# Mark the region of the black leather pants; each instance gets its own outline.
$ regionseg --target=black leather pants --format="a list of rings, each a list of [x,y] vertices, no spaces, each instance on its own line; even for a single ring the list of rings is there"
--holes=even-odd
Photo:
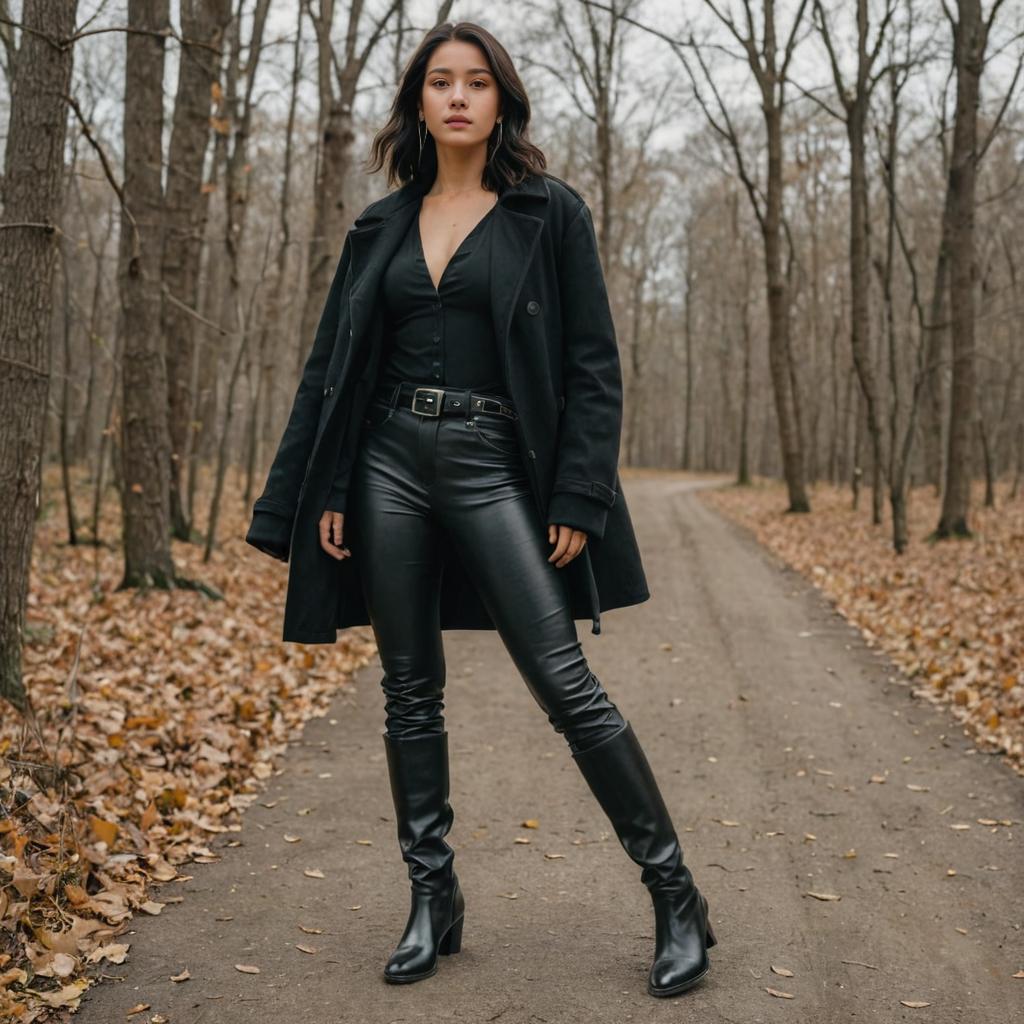
[[[440,624],[440,531],[446,531],[473,579],[515,665],[555,730],[564,736],[573,752],[586,749],[615,734],[626,722],[586,662],[571,615],[564,571],[547,560],[553,548],[539,519],[518,448],[519,443],[513,420],[494,412],[430,417],[374,398],[369,406],[350,491],[344,539],[358,562],[367,608],[382,662],[387,735],[398,738],[442,733],[445,661]]]

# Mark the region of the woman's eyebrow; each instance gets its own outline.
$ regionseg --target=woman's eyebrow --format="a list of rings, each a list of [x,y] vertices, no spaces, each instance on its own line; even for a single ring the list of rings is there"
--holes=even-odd
[[[449,74],[453,73],[450,68],[442,67],[436,67],[429,70],[426,74],[439,73],[445,73]],[[479,73],[491,74],[490,70],[486,68],[472,68],[467,70],[466,74],[481,74]]]

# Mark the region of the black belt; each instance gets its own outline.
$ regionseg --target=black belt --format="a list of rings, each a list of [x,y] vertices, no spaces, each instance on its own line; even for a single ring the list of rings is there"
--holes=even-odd
[[[464,416],[477,412],[493,412],[514,419],[518,418],[514,408],[510,401],[476,392],[470,389],[418,385],[414,382],[403,382],[397,386],[383,386],[377,389],[374,398],[404,408],[425,416],[457,415]]]

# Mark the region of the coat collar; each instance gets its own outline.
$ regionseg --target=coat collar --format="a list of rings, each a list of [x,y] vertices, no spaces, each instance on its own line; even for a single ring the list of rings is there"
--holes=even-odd
[[[390,218],[404,207],[420,199],[429,189],[432,183],[413,180],[385,196],[355,221],[350,234],[360,236],[379,228]],[[499,195],[498,204],[507,207],[524,198],[548,201],[551,194],[544,174],[530,173],[522,182],[505,188]]]
[[[500,352],[504,356],[515,304],[544,223],[544,217],[530,211],[537,202],[546,203],[551,197],[545,175],[532,173],[521,182],[505,189],[499,196],[491,233],[492,256],[491,291],[495,329]],[[420,208],[420,200],[430,185],[413,181],[384,197],[358,218],[349,233],[351,256],[349,293],[351,329],[359,348],[379,306],[376,299],[383,272]]]

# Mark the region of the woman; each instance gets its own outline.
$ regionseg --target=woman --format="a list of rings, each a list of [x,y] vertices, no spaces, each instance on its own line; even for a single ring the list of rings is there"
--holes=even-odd
[[[707,973],[713,936],[703,898],[685,864],[676,833],[638,739],[585,661],[573,619],[585,608],[596,619],[601,609],[638,603],[649,597],[616,468],[621,424],[621,382],[617,348],[589,210],[577,192],[544,171],[544,155],[527,140],[530,104],[506,50],[483,28],[466,22],[431,29],[406,66],[387,124],[374,140],[371,172],[387,165],[389,182],[404,186],[365,209],[348,236],[288,427],[246,540],[280,559],[304,550],[304,572],[292,567],[284,639],[333,642],[336,626],[370,621],[384,668],[385,746],[400,845],[412,885],[409,918],[383,973],[388,982],[413,982],[435,974],[439,955],[459,952],[466,906],[445,838],[454,820],[448,797],[448,747],[443,715],[443,628],[496,628],[530,691],[560,734],[652,895],[657,943],[647,991],[661,997],[686,990]],[[309,508],[318,508],[319,559],[330,555],[340,575],[318,584],[319,563],[306,551]],[[475,613],[451,595],[461,572],[480,607]],[[618,559],[587,558],[600,544]],[[339,570],[351,561],[354,573],[342,581]],[[292,497],[307,455],[299,497]],[[356,579],[361,604],[350,594]]]

